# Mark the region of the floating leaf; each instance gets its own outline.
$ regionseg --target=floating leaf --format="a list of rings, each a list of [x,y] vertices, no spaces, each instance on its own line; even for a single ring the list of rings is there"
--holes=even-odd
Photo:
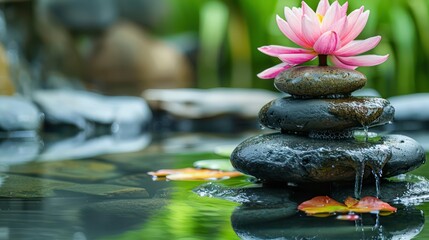
[[[155,172],[148,172],[148,174],[158,178],[159,177],[164,177],[169,180],[209,180],[222,179],[234,177],[242,176],[242,173],[235,171],[223,171],[206,169],[186,168],[181,169],[167,169],[159,170]]]
[[[397,209],[375,197],[368,196],[361,199],[360,201],[356,199],[349,197],[345,200],[345,204],[340,203],[327,196],[319,196],[307,201],[302,203],[298,206],[298,210],[303,211],[310,215],[318,215],[328,213],[341,212],[370,213],[379,213],[383,216],[388,215],[396,211]]]
[[[313,199],[306,201],[302,203],[298,206],[298,210],[304,211],[308,214],[332,213],[337,212],[347,212],[349,211],[347,207],[343,204],[338,202],[327,196],[317,196],[319,197],[314,197]]]
[[[350,208],[351,207],[355,205],[360,201],[356,199],[349,196],[349,198],[348,196],[344,202],[345,205]]]
[[[372,132],[358,131],[354,131],[354,134],[353,134],[356,141],[362,142],[366,142],[375,143],[380,142],[382,139],[381,135],[379,135],[376,133]]]
[[[242,176],[243,175],[239,172],[234,172],[214,171],[210,170],[208,171],[204,170],[200,170],[192,173],[182,173],[170,175],[166,176],[168,180],[212,180],[229,178],[234,177]]]
[[[387,212],[392,213],[397,211],[397,208],[393,207],[387,203],[382,201],[375,197],[368,196],[363,198],[356,204],[351,207],[350,208],[350,212],[351,211],[359,213],[380,212]]]
[[[180,169],[165,169],[159,170],[155,172],[148,172],[148,174],[153,176],[156,177],[167,177],[165,176],[174,174],[183,173],[190,173],[195,171],[197,169],[193,168],[184,168]]]
[[[194,167],[199,168],[212,169],[216,170],[229,171],[233,171],[235,170],[231,163],[229,159],[214,159],[210,160],[201,160],[193,163]]]

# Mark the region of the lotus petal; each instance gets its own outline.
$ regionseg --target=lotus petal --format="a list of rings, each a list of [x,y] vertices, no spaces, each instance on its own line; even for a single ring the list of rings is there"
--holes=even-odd
[[[308,54],[302,53],[304,54],[283,54],[279,56],[279,60],[280,59],[284,62],[288,63],[292,65],[297,65],[311,60],[315,58],[317,56],[314,54]]]
[[[332,54],[339,48],[340,44],[340,40],[336,32],[332,31],[322,34],[320,37],[315,43],[314,46],[314,50],[319,54],[328,55]]]
[[[304,53],[309,53],[313,52],[310,50],[299,48],[294,48],[281,46],[275,45],[268,45],[270,46],[265,46],[258,48],[258,50],[270,56],[278,57],[280,55],[285,54]]]
[[[379,56],[381,55],[362,55],[360,56],[355,56],[345,57],[337,56],[338,59],[343,63],[347,65],[354,66],[372,66],[380,64],[386,61],[387,60],[389,55]]]
[[[381,36],[374,36],[376,37],[372,37],[365,40],[356,40],[352,41],[335,52],[336,55],[341,56],[351,56],[360,54],[370,50],[377,46],[381,40]]]
[[[276,65],[273,67],[267,69],[257,75],[259,78],[264,79],[270,79],[274,78],[281,72],[293,66],[295,66],[287,63],[282,63],[277,65]]]

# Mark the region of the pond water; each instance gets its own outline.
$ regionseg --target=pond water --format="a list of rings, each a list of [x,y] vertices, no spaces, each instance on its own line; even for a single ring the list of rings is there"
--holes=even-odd
[[[411,173],[381,184],[381,198],[390,202],[399,210],[388,217],[375,214],[362,214],[357,221],[341,221],[332,216],[321,218],[311,217],[295,210],[298,204],[315,196],[327,194],[339,200],[353,194],[353,185],[311,186],[300,188],[293,186],[263,186],[250,177],[241,177],[216,181],[155,181],[146,172],[161,169],[191,167],[195,161],[206,159],[217,159],[221,157],[214,153],[215,146],[236,144],[249,135],[205,135],[191,134],[177,137],[158,138],[143,150],[131,153],[101,155],[79,159],[32,161],[2,166],[0,193],[0,239],[71,239],[75,240],[94,239],[277,239],[411,239],[429,239],[429,227],[424,227],[429,214],[429,182],[423,177],[429,177],[429,166],[425,165]],[[368,183],[363,190],[363,195],[375,195],[374,183]]]

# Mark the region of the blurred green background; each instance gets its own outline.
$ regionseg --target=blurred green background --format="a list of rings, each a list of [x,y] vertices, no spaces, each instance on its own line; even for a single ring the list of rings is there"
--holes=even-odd
[[[0,2],[0,10],[4,11],[8,37],[27,38],[15,40],[19,45],[11,45],[9,39],[1,36],[7,52],[18,49],[23,59],[20,66],[27,66],[33,82],[38,82],[37,87],[63,87],[52,73],[62,73],[69,79],[81,79],[88,89],[111,95],[139,95],[145,89],[158,88],[196,87],[201,88],[224,87],[257,88],[275,90],[271,80],[257,79],[256,74],[280,62],[278,59],[260,53],[257,48],[264,45],[275,45],[296,46],[282,35],[275,22],[276,13],[283,18],[283,6],[298,7],[302,4],[299,0],[113,0],[98,1],[67,0],[59,1],[54,0],[14,1]],[[374,88],[384,97],[429,91],[429,83],[426,72],[429,65],[429,0],[362,0],[349,2],[349,12],[364,5],[371,13],[366,27],[357,39],[363,39],[376,35],[382,35],[382,42],[368,54],[390,54],[389,60],[379,66],[357,68],[369,77],[367,87]],[[17,67],[19,76],[12,74],[18,91],[23,88],[16,78],[22,78],[22,71]],[[315,9],[319,1],[307,0],[308,4]],[[165,42],[179,50],[171,51],[165,47]]]
[[[195,31],[199,33],[201,47],[199,55],[197,85],[202,88],[219,86],[232,87],[248,87],[273,89],[271,80],[261,80],[256,77],[257,73],[280,62],[276,59],[258,52],[257,47],[270,44],[294,46],[278,29],[275,22],[275,15],[278,14],[284,18],[283,11],[284,6],[300,6],[301,0],[266,0],[262,1],[242,0],[212,0],[208,1],[194,0],[170,0],[171,9],[175,10],[159,33],[168,34],[184,31]],[[357,69],[366,74],[369,80],[367,86],[378,90],[383,97],[429,91],[429,80],[427,76],[429,49],[429,0],[364,0],[349,2],[349,12],[363,5],[371,12],[367,26],[357,39],[363,39],[376,35],[382,35],[382,42],[370,53],[379,54],[390,54],[389,60],[384,64],[373,67],[362,67]],[[309,0],[308,4],[315,9],[319,1]],[[346,1],[338,1],[342,4]]]

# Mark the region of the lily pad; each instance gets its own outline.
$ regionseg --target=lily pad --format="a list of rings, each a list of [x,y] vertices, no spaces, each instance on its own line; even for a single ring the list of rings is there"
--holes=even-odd
[[[213,159],[209,160],[202,160],[194,162],[194,167],[199,168],[209,169],[227,171],[233,171],[235,170],[231,164],[230,160],[228,159]]]

